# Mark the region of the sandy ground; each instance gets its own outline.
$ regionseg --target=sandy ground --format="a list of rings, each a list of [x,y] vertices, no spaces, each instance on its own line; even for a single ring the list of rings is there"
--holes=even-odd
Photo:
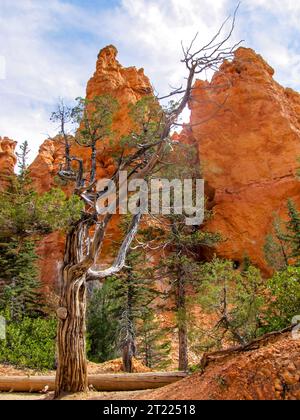
[[[76,394],[63,397],[62,400],[131,400],[138,399],[142,393],[146,391],[133,391],[131,392],[91,392],[87,394]],[[0,376],[50,376],[55,375],[55,371],[45,371],[41,372],[28,369],[21,369],[10,365],[0,364]],[[117,359],[100,364],[88,362],[88,374],[114,373],[122,373],[122,359]],[[0,393],[0,400],[49,400],[53,399],[53,393],[46,394],[6,393]],[[150,372],[151,370],[143,365],[140,361],[133,359],[133,371],[139,373]]]
[[[0,376],[55,376],[55,371],[48,370],[46,371],[39,371],[31,369],[23,368],[18,368],[11,365],[5,364],[0,364]],[[99,364],[91,362],[88,362],[88,374],[114,373],[123,373],[123,364],[121,358],[109,361]],[[133,359],[133,373],[142,373],[151,372],[151,370],[145,366],[137,359]]]
[[[123,400],[132,400],[139,399],[144,393],[149,391],[133,391],[129,392],[93,392],[86,394],[74,394],[65,396],[60,399],[62,400]],[[46,395],[37,394],[9,393],[0,393],[0,401],[3,400],[49,400],[53,399],[53,392]]]
[[[44,400],[45,398],[45,396],[41,396],[40,394],[32,394],[26,393],[28,394],[16,393],[0,393],[0,401],[3,400]]]

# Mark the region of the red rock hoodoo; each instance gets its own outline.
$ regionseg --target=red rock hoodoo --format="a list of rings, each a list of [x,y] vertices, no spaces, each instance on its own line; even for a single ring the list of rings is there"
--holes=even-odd
[[[291,89],[285,89],[273,79],[274,70],[258,55],[252,49],[238,48],[233,62],[226,62],[214,76],[211,82],[196,81],[193,97],[190,103],[192,134],[198,145],[203,175],[208,184],[216,191],[215,197],[214,216],[205,228],[210,230],[219,231],[226,241],[220,244],[216,250],[221,256],[239,261],[246,255],[262,269],[266,269],[263,250],[266,234],[270,232],[275,212],[283,216],[286,212],[286,203],[288,198],[294,199],[300,205],[300,183],[296,180],[297,160],[300,155],[300,95]]]
[[[90,100],[97,96],[108,94],[118,100],[119,108],[113,122],[113,129],[117,134],[115,141],[118,142],[121,136],[129,133],[134,125],[128,114],[128,106],[136,102],[144,96],[152,93],[150,81],[144,74],[144,70],[133,67],[125,68],[117,61],[117,49],[113,46],[108,46],[100,51],[96,66],[96,71],[87,85],[86,97]],[[30,167],[30,173],[38,193],[49,191],[55,184],[55,178],[60,165],[64,159],[64,147],[58,136],[55,140],[48,139],[41,146],[37,157]],[[42,261],[41,272],[42,281],[47,285],[57,284],[59,264],[63,257],[64,243],[63,238],[56,232],[43,239],[38,251]],[[97,153],[97,178],[104,178],[112,175],[115,169],[111,155],[111,146],[101,142],[98,146]],[[71,154],[83,159],[86,169],[91,158],[88,150],[73,143]],[[109,232],[109,236],[118,237],[118,225],[116,219]]]
[[[4,188],[7,184],[7,178],[14,174],[14,169],[17,159],[16,160],[15,150],[17,143],[9,138],[5,137],[4,138],[0,137],[0,190]]]
[[[108,94],[117,99],[119,105],[119,109],[115,116],[113,124],[113,129],[116,134],[116,142],[124,135],[128,134],[132,128],[133,124],[128,114],[128,106],[136,102],[143,97],[152,93],[151,83],[144,73],[144,69],[137,69],[134,67],[124,68],[117,60],[117,49],[113,46],[108,46],[100,51],[96,66],[96,70],[93,76],[89,81],[87,85],[86,98],[91,100],[97,96]],[[47,191],[54,186],[54,179],[58,171],[59,165],[63,161],[64,151],[63,145],[58,136],[55,140],[46,140],[40,148],[39,154],[30,167],[31,176],[39,192],[43,192]],[[113,161],[111,157],[111,148],[105,143],[99,142],[97,153],[97,174],[98,178],[110,176],[114,170]],[[83,159],[85,164],[89,161],[90,157],[87,149],[80,147],[75,143],[72,148],[71,154]]]

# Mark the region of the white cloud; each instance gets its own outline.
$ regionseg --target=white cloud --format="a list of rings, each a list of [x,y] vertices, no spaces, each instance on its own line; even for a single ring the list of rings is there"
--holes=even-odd
[[[246,32],[246,45],[253,47],[275,68],[275,78],[282,84],[286,86],[290,86],[296,89],[300,88],[299,74],[300,72],[300,3],[292,0],[248,0],[242,3],[244,13],[241,16],[239,23],[239,33]]]
[[[106,20],[103,28],[106,32],[119,47],[121,59],[129,64],[130,59],[137,65],[144,67],[155,86],[161,93],[168,88],[168,83],[175,85],[182,81],[185,72],[184,65],[180,64],[182,56],[181,41],[188,45],[198,31],[199,33],[198,41],[200,45],[212,37],[222,22],[233,9],[228,6],[228,0],[218,0],[213,2],[206,0],[201,1],[189,0],[182,1],[178,0],[123,0],[122,4],[117,13],[111,12],[106,15]]]
[[[80,95],[84,95],[86,83],[94,70],[96,56],[100,48],[109,43],[115,44],[119,50],[119,60],[123,65],[143,67],[158,91],[164,93],[169,90],[168,84],[180,85],[185,74],[184,65],[180,64],[181,54],[180,42],[189,43],[195,34],[199,31],[199,45],[211,38],[222,22],[235,8],[237,1],[232,0],[120,0],[120,5],[102,9],[88,8],[88,1],[82,1],[83,8],[73,4],[68,4],[68,0],[0,0],[0,55],[6,58],[6,80],[0,80],[0,136],[7,135],[19,141],[30,140],[32,149],[36,152],[38,146],[53,129],[49,122],[49,116],[57,98],[62,96],[70,100]],[[280,82],[293,87],[300,87],[299,79],[300,63],[300,38],[299,33],[300,11],[300,2],[289,0],[244,0],[240,8],[233,42],[245,38],[245,46],[253,47],[266,58],[275,69]]]
[[[70,23],[70,19],[77,16],[78,11],[69,5],[62,6],[58,0],[54,0],[50,2],[33,0],[15,0],[15,6],[12,1],[1,0],[0,7],[0,55],[5,58],[6,66],[5,80],[0,80],[0,135],[10,137],[20,142],[26,139],[30,141],[32,156],[36,153],[39,146],[48,133],[53,133],[53,128],[49,121],[49,115],[58,97],[63,96],[69,100],[84,93],[84,86],[88,73],[81,65],[81,51],[70,56],[68,51],[61,48],[55,40],[51,43],[47,34],[53,33],[64,24]]]
[[[6,61],[4,56],[0,56],[0,80],[4,80],[6,77]]]

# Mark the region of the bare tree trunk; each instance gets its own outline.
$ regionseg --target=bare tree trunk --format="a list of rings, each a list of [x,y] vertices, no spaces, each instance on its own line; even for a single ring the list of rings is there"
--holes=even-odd
[[[129,339],[127,343],[124,344],[122,350],[123,370],[128,373],[132,373],[133,371],[133,365],[132,360],[135,354],[135,345],[133,341],[134,340]]]
[[[58,364],[56,376],[56,383],[55,398],[64,392],[85,392],[88,388],[86,352],[86,273],[82,270],[76,270],[76,263],[78,263],[82,254],[81,243],[83,243],[87,226],[81,221],[75,226],[68,235],[65,252],[65,262],[62,277],[60,304],[57,314],[59,319],[57,342],[58,358]]]
[[[179,269],[178,282],[177,305],[178,317],[179,315],[178,324],[178,328],[179,350],[179,367],[178,365],[179,370],[186,371],[188,370],[188,347],[187,332],[186,309],[186,297],[185,282],[184,278],[181,273]]]
[[[188,363],[187,344],[187,329],[185,325],[184,325],[179,328],[178,334],[179,338],[179,367],[178,367],[180,371],[187,371],[188,369]]]
[[[127,307],[122,316],[123,318],[123,329],[122,350],[123,370],[128,373],[132,373],[133,369],[132,359],[136,355],[135,332],[133,317],[132,299],[133,297],[133,288],[131,284],[132,280],[132,269],[129,269],[128,276],[126,280],[128,285],[127,288]]]

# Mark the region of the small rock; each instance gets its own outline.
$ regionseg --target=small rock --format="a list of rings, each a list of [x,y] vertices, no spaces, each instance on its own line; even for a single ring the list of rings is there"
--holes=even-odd
[[[294,375],[293,376],[290,372],[286,371],[282,374],[282,376],[284,380],[287,385],[293,385],[297,383],[297,381]]]
[[[280,379],[277,378],[275,381],[274,386],[275,384],[275,389],[276,391],[280,391],[280,393],[283,389],[283,386],[280,380]]]

